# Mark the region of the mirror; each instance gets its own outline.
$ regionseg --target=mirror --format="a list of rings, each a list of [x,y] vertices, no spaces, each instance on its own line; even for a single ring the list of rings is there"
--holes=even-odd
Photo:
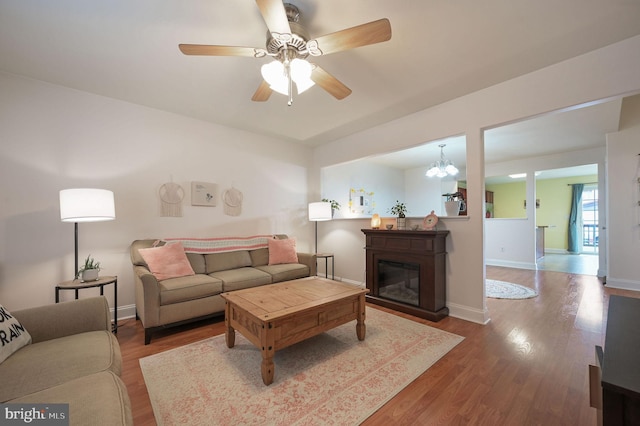
[[[376,213],[383,217],[393,217],[389,211],[396,201],[403,202],[407,205],[407,217],[424,217],[433,210],[438,216],[446,216],[443,194],[457,192],[458,181],[466,179],[466,136],[457,136],[423,144],[409,149],[374,156],[346,163],[326,167],[321,170],[321,193],[323,198],[336,200],[341,206],[333,218],[367,218]],[[460,170],[456,176],[436,177],[428,177],[424,174],[432,163],[441,159],[441,145],[445,145],[442,150],[445,160],[449,160]]]

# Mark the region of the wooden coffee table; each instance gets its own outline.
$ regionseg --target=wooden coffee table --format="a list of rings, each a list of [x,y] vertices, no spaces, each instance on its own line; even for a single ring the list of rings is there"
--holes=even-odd
[[[365,322],[365,295],[370,290],[322,278],[311,277],[225,293],[221,296],[226,300],[225,311],[225,334],[227,347],[232,348],[235,343],[235,331],[237,330],[253,344],[261,350],[262,356],[261,370],[263,382],[268,385],[273,382],[275,368],[273,358],[276,351],[356,319],[356,335],[359,340],[364,340],[366,331]]]

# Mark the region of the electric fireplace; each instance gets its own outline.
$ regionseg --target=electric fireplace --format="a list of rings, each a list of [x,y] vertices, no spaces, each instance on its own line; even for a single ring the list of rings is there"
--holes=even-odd
[[[446,238],[450,231],[375,230],[371,229],[361,229],[366,237],[366,284],[370,292],[366,297],[369,302],[433,321],[438,321],[447,316],[449,311],[446,305]]]

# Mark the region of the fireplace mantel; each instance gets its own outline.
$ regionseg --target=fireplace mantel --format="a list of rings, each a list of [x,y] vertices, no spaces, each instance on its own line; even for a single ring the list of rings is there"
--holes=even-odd
[[[410,314],[433,321],[438,321],[447,316],[449,311],[446,305],[446,241],[449,231],[382,230],[366,229],[361,229],[366,237],[366,284],[370,292],[366,297],[369,302]],[[380,278],[380,273],[385,263],[405,264],[418,269],[416,275],[419,285],[419,295],[415,303],[406,303],[384,297],[381,291],[383,284]]]

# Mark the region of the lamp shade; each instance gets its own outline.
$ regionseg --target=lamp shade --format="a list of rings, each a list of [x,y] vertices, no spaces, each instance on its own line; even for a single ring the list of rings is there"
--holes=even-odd
[[[84,188],[78,188],[74,189],[60,190],[60,214],[62,222],[92,222],[114,220],[115,214],[114,195],[112,191],[102,189]]]
[[[332,211],[330,202],[314,202],[308,204],[308,213],[310,221],[326,221],[332,219]]]

